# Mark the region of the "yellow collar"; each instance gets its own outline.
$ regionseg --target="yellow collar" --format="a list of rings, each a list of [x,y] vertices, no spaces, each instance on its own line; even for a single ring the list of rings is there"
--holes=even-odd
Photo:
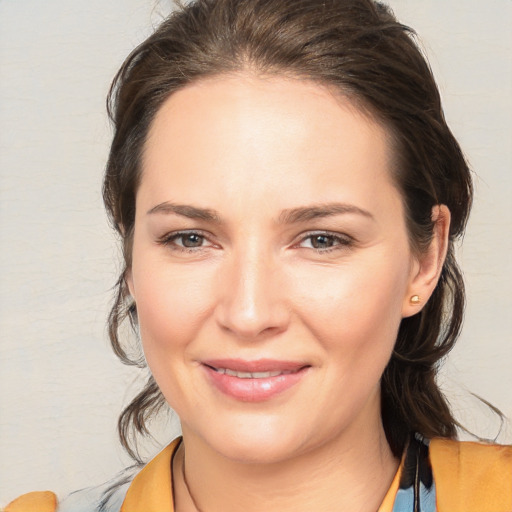
[[[120,512],[140,512],[142,505],[144,512],[174,512],[171,467],[172,460],[175,452],[181,442],[181,437],[176,439],[147,464],[136,476],[130,486],[127,493]]]

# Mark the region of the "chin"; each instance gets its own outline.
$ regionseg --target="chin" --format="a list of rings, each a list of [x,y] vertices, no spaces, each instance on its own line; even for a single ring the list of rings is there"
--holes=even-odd
[[[257,421],[234,421],[225,429],[210,430],[203,440],[212,448],[227,459],[241,463],[250,464],[272,464],[282,462],[293,458],[307,451],[305,429],[303,425],[297,429],[298,422],[288,422],[284,425],[275,419],[261,418]]]
[[[291,443],[285,444],[282,440],[264,439],[260,440],[243,438],[238,438],[233,436],[223,446],[219,447],[223,456],[233,461],[245,464],[276,464],[292,458],[297,455],[298,447],[294,447]]]

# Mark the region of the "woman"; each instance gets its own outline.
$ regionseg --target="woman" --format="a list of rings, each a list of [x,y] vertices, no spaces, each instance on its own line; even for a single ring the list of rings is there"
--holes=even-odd
[[[457,424],[435,381],[438,364],[455,343],[461,324],[464,301],[463,283],[453,253],[453,243],[463,232],[471,204],[472,188],[467,164],[443,117],[438,91],[429,69],[409,33],[382,5],[369,1],[204,0],[189,4],[173,15],[128,58],[115,79],[109,104],[115,131],[104,184],[104,202],[123,243],[125,264],[109,324],[114,351],[128,364],[149,365],[151,380],[120,417],[121,440],[134,456],[131,432],[146,433],[148,421],[166,401],[179,414],[184,434],[135,475],[127,474],[106,488],[83,491],[71,496],[59,510],[188,511],[272,510],[435,511],[511,511],[512,449],[454,442]],[[128,320],[139,336],[144,355],[129,353],[118,334]],[[31,495],[10,505],[6,510],[29,510],[28,499],[54,510],[53,495]]]

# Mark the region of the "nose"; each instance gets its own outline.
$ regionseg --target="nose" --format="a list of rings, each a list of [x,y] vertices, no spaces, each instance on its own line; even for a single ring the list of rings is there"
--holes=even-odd
[[[264,251],[252,250],[245,250],[241,255],[234,255],[231,261],[227,261],[219,283],[220,295],[216,313],[217,321],[222,329],[243,340],[255,340],[278,334],[286,330],[289,324],[290,310],[288,306],[282,278],[278,263],[274,261],[270,255],[265,255]]]

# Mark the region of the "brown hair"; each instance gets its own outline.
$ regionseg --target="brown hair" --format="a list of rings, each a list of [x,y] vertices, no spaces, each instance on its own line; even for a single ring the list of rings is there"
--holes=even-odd
[[[388,441],[395,455],[399,456],[411,431],[428,436],[455,437],[457,423],[435,380],[440,362],[453,347],[461,327],[464,305],[464,284],[454,256],[453,243],[463,233],[472,201],[470,172],[457,142],[445,122],[438,90],[428,64],[415,42],[414,32],[397,21],[389,9],[381,3],[368,0],[196,0],[174,11],[152,35],[131,53],[114,79],[108,101],[108,108],[115,130],[104,182],[104,201],[112,222],[122,237],[125,267],[117,285],[117,295],[109,319],[109,332],[114,351],[127,364],[145,366],[140,352],[131,353],[121,340],[120,329],[128,317],[136,328],[136,311],[124,280],[126,269],[130,268],[136,192],[141,176],[141,157],[149,127],[157,111],[173,92],[205,77],[248,70],[266,74],[287,74],[332,86],[380,121],[390,133],[395,156],[394,177],[403,197],[412,247],[421,252],[434,233],[431,213],[433,205],[446,204],[450,210],[452,219],[448,253],[439,282],[432,296],[420,313],[402,320],[393,355],[382,377],[382,417]],[[150,376],[146,386],[124,410],[118,423],[121,442],[133,457],[137,457],[136,448],[131,448],[132,434],[148,434],[147,420],[166,403],[154,380]]]

